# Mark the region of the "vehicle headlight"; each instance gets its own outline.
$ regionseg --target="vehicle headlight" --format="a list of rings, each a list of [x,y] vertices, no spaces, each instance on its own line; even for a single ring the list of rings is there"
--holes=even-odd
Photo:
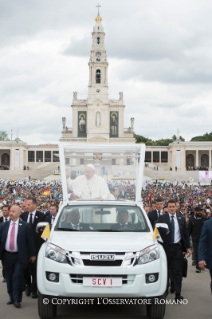
[[[67,263],[66,251],[57,246],[56,246],[52,244],[48,244],[46,249],[45,256],[46,257],[57,262],[62,263]]]
[[[157,246],[155,245],[153,245],[139,252],[138,261],[137,259],[137,264],[145,264],[153,261],[159,258],[159,251]]]

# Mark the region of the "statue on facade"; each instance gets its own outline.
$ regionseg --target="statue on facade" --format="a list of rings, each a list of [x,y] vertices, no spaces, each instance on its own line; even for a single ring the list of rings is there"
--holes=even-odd
[[[119,100],[123,100],[123,92],[119,92]]]
[[[78,93],[77,92],[73,92],[73,100],[77,100],[77,95]]]
[[[177,132],[177,140],[181,139],[180,138],[180,131],[178,127]]]
[[[129,119],[131,120],[131,131],[134,132],[134,123],[135,119],[133,118]]]
[[[66,126],[66,117],[62,117],[63,130],[65,130]]]

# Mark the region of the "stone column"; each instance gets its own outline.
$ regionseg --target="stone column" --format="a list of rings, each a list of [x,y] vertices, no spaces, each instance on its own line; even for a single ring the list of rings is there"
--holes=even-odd
[[[13,146],[10,151],[10,170],[14,170],[15,168],[15,149]]]
[[[209,150],[209,170],[211,170],[211,150]]]
[[[196,150],[196,162],[195,166],[198,167],[199,165],[199,152],[200,151]]]
[[[181,171],[185,171],[186,169],[186,153],[185,148],[181,148]]]

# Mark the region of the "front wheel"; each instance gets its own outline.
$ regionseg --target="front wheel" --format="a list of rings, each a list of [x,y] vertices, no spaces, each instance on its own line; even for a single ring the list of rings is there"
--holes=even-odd
[[[38,296],[38,313],[40,318],[43,319],[52,319],[56,317],[57,311],[57,305],[52,304],[52,297],[51,297],[44,295],[42,295],[39,291]]]
[[[163,304],[157,303],[153,303],[149,305],[146,305],[147,315],[148,318],[151,319],[163,319],[163,318],[165,314],[166,305],[165,303]]]

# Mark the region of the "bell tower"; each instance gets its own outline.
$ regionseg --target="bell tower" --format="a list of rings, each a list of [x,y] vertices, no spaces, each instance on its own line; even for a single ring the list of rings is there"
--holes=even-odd
[[[95,98],[101,99],[104,103],[108,103],[108,66],[107,57],[104,40],[105,40],[105,34],[104,29],[101,23],[103,18],[99,15],[99,9],[97,17],[95,18],[96,24],[93,29],[92,36],[92,47],[90,55],[90,59],[88,64],[89,66],[89,73],[88,96],[88,104],[92,102]],[[100,6],[98,4],[98,9]]]
[[[133,125],[135,119],[127,129],[124,128],[124,111],[125,107],[124,103],[123,92],[119,92],[119,100],[109,99],[108,74],[108,65],[107,55],[105,47],[105,34],[104,29],[101,23],[102,19],[99,12],[99,4],[98,7],[98,13],[95,19],[95,26],[93,27],[92,38],[92,44],[88,66],[89,66],[89,71],[88,94],[87,99],[79,99],[77,91],[73,92],[72,109],[72,128],[66,126],[66,120],[63,116],[62,121],[63,125],[61,141],[96,143],[136,143],[133,134],[134,130]]]

